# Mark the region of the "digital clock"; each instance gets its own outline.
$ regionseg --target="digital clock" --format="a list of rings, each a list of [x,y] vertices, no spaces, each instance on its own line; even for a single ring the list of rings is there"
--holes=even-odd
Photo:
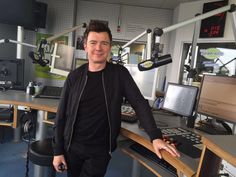
[[[200,36],[198,37],[203,38],[210,38],[219,37],[223,37],[224,33],[225,24],[226,16],[227,12],[223,12],[210,17],[205,19],[201,21]],[[223,0],[225,1],[218,1],[214,2],[204,3],[203,8],[203,13],[205,13],[216,9],[224,6],[228,5],[228,0]]]

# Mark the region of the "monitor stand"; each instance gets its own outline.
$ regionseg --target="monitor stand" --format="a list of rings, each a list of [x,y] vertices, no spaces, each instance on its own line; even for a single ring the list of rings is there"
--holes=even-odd
[[[194,113],[194,115],[187,117],[186,126],[189,128],[194,128],[196,117],[197,119],[197,113]]]

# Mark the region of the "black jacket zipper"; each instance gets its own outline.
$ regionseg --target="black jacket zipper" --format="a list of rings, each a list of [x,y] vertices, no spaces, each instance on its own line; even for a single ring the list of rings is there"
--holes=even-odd
[[[71,144],[73,132],[74,131],[74,127],[76,119],[76,117],[75,117],[72,124],[72,128],[70,136],[69,141],[67,148],[67,151],[69,151],[69,148]],[[86,85],[88,76],[86,74],[85,82],[81,91],[81,95],[80,93],[78,102],[80,102],[80,100],[81,98]],[[76,113],[77,115],[78,107],[77,109]]]
[[[111,127],[110,116],[108,106],[106,92],[104,78],[104,73],[102,73],[102,82],[103,88],[105,99],[106,108],[107,112],[107,115],[109,127],[109,153],[111,157]]]

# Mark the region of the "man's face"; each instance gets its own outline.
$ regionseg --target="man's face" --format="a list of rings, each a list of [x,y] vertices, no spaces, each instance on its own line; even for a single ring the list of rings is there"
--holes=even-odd
[[[104,32],[98,32],[100,33],[94,32],[90,32],[88,35],[88,37],[86,43],[84,44],[84,48],[87,54],[88,54],[88,58],[89,62],[96,63],[105,63],[110,53],[111,47],[110,41],[108,33]]]

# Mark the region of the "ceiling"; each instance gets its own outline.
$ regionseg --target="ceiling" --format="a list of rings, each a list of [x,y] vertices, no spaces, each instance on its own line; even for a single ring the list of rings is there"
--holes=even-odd
[[[149,7],[165,9],[173,9],[181,3],[187,2],[198,1],[196,0],[83,0],[86,1],[99,2],[115,4],[128,5],[134,6]]]

